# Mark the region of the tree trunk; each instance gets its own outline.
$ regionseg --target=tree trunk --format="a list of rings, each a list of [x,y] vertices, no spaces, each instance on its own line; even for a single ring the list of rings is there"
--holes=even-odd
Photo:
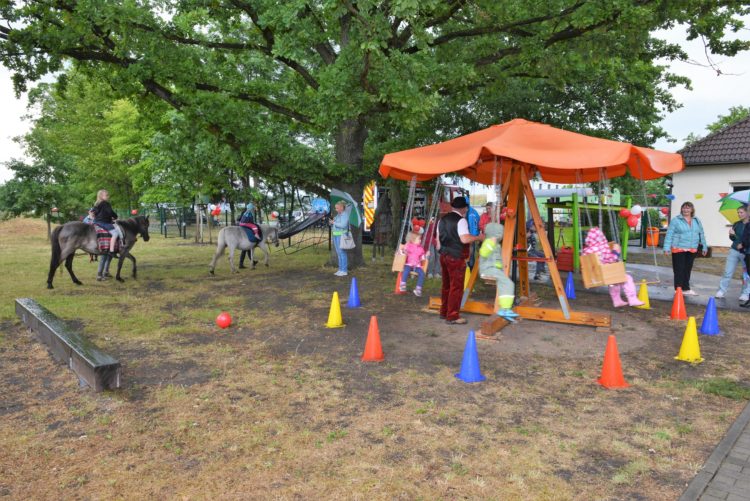
[[[353,180],[338,182],[334,187],[350,194],[358,204],[360,204],[365,186],[369,180],[369,176],[365,174],[363,166],[364,146],[368,135],[368,131],[363,118],[345,120],[339,127],[335,137],[335,153],[337,162],[352,167],[351,171],[360,173],[359,177]],[[356,243],[356,248],[349,251],[349,268],[355,268],[364,265],[362,241],[362,225],[358,228],[352,227],[352,235]],[[335,265],[337,261],[335,249],[331,251],[331,264]],[[358,206],[351,210],[361,210]],[[332,213],[336,210],[331,207]]]

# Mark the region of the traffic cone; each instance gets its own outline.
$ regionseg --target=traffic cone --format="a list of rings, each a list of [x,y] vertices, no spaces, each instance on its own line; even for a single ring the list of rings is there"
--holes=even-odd
[[[681,347],[678,355],[675,359],[696,364],[702,362],[704,358],[701,358],[699,344],[696,327],[695,317],[690,317],[684,335]]]
[[[687,316],[685,306],[683,292],[681,287],[677,287],[674,297],[670,318],[674,320],[687,320]]]
[[[361,304],[358,290],[356,277],[353,277],[351,283],[347,305],[348,308],[357,308],[361,307]]]
[[[466,343],[461,366],[459,373],[455,374],[455,377],[467,383],[480,382],[486,380],[485,376],[481,375],[474,331],[470,331]]]
[[[394,292],[394,294],[398,295],[402,295],[406,293],[405,291],[401,291],[400,289],[400,285],[402,281],[402,273],[404,272],[398,272]]]
[[[328,320],[326,324],[326,328],[335,328],[344,327],[345,325],[342,320],[342,316],[341,311],[339,297],[337,292],[334,292],[332,297]]]
[[[651,309],[650,304],[649,298],[648,294],[647,283],[644,278],[641,282],[638,294],[638,299],[645,304],[640,306],[636,306],[636,308],[643,309]]]
[[[608,389],[619,388],[625,388],[629,386],[624,379],[622,372],[621,363],[617,347],[616,340],[614,335],[609,335],[605,351],[604,360],[601,375],[597,382],[601,385]]]
[[[575,288],[573,276],[573,272],[569,272],[566,283],[565,288],[565,293],[568,299],[576,299]]]
[[[384,360],[384,356],[381,343],[378,324],[376,316],[372,315],[370,321],[367,339],[363,354],[361,360],[365,362],[379,362]]]
[[[710,297],[707,305],[705,314],[700,329],[701,334],[713,336],[721,335],[720,329],[718,323],[717,312],[714,297]]]

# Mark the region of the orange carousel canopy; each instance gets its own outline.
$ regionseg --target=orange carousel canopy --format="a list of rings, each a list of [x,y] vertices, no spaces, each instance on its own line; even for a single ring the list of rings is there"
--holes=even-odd
[[[458,174],[477,182],[489,185],[502,180],[514,161],[534,167],[545,181],[557,183],[572,183],[593,182],[601,179],[600,169],[604,170],[604,176],[611,178],[622,176],[628,171],[635,178],[646,180],[662,177],[682,170],[684,166],[682,156],[620,142],[588,136],[521,119],[514,120],[437,144],[386,154],[379,168],[380,176],[409,181],[415,175],[419,181],[428,180],[444,174]]]

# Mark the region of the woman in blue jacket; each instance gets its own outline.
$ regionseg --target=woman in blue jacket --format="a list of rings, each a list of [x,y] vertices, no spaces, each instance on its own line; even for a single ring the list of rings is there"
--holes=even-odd
[[[684,295],[698,295],[690,287],[690,278],[695,257],[700,247],[703,255],[707,254],[707,246],[704,232],[701,222],[695,215],[694,205],[690,202],[684,202],[681,207],[679,215],[671,220],[664,241],[664,253],[672,255],[672,264],[674,275],[674,289],[681,287]]]

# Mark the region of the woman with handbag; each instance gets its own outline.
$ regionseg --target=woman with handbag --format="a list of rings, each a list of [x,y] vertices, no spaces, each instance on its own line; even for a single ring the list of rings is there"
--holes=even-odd
[[[346,248],[354,248],[350,246],[353,241],[349,228],[349,219],[352,208],[352,205],[347,205],[344,201],[340,200],[335,205],[336,215],[330,220],[332,227],[333,244],[338,258],[338,271],[333,274],[337,276],[348,276],[348,257],[346,253]]]
[[[674,277],[674,289],[681,287],[684,295],[699,295],[690,288],[690,278],[695,257],[698,252],[705,256],[708,250],[702,224],[695,214],[694,205],[690,202],[686,202],[681,205],[680,214],[671,220],[664,241],[663,249],[665,254],[671,254]]]

